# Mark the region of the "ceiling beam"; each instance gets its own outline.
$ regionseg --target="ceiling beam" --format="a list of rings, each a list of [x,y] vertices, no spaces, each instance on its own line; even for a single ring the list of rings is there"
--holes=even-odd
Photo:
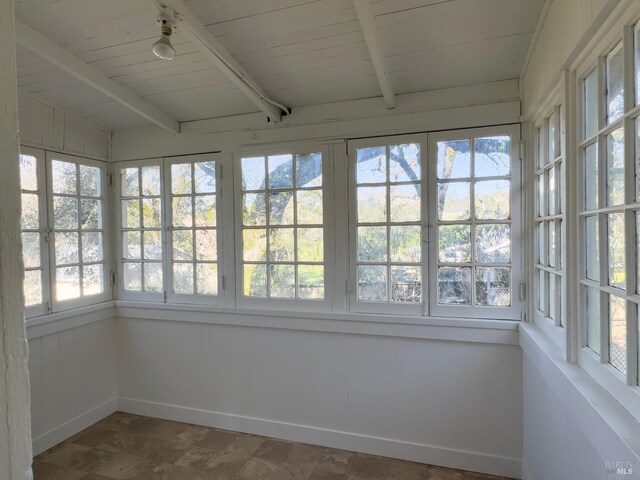
[[[179,133],[179,122],[174,119],[152,104],[142,99],[117,83],[100,71],[84,62],[32,28],[15,18],[16,42],[44,59],[62,69],[106,95],[130,110],[161,127],[173,133]]]
[[[386,106],[390,109],[395,108],[395,94],[387,66],[385,57],[382,53],[379,41],[378,29],[370,0],[353,0],[357,15],[374,68],[384,99]]]
[[[269,101],[267,95],[231,55],[226,49],[209,31],[193,12],[186,6],[182,0],[150,0],[162,13],[164,6],[173,9],[181,22],[178,22],[178,29],[189,36],[197,48],[201,50],[207,58],[263,112],[274,122],[280,122],[284,110]]]

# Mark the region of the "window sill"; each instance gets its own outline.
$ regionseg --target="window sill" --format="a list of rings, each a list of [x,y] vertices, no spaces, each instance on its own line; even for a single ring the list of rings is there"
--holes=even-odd
[[[500,320],[443,318],[380,314],[301,312],[198,305],[171,304],[116,300],[116,316],[125,318],[211,324],[325,332],[443,340],[518,345],[518,322]]]
[[[66,330],[113,317],[115,301],[107,301],[60,312],[53,313],[26,319],[25,323],[27,331],[27,335],[28,339],[32,339]]]

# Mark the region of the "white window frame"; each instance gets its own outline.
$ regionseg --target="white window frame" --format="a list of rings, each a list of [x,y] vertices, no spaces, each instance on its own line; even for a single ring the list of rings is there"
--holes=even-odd
[[[430,310],[431,315],[462,318],[481,318],[507,320],[522,320],[523,306],[521,291],[524,280],[522,274],[523,248],[513,248],[523,244],[524,237],[522,227],[522,187],[520,145],[520,125],[506,125],[494,127],[485,127],[430,133],[428,138],[429,146],[427,158],[428,174],[428,183],[427,196],[430,201],[428,210],[429,234],[428,238],[430,254],[428,262]],[[436,197],[437,193],[437,143],[443,141],[498,136],[506,135],[510,137],[511,174],[510,209],[511,243],[511,298],[512,302],[510,307],[501,307],[470,305],[442,305],[438,303],[438,248],[437,233],[438,217]],[[472,218],[470,224],[475,225],[486,223],[508,223],[503,221],[477,221]],[[472,271],[472,298],[475,294],[475,279]],[[470,193],[472,206],[471,214],[473,218],[473,187]],[[489,180],[494,177],[483,177],[478,180]],[[474,176],[468,180],[474,183]],[[471,249],[476,248],[472,241]]]
[[[220,305],[225,304],[225,278],[224,274],[225,260],[223,243],[224,239],[223,196],[223,185],[221,179],[221,155],[217,153],[170,157],[164,158],[164,171],[161,175],[164,193],[163,198],[164,222],[163,229],[166,233],[165,249],[163,250],[164,278],[167,303],[197,304]],[[217,295],[199,294],[182,294],[173,292],[173,230],[185,230],[179,227],[173,227],[172,188],[171,165],[178,164],[203,162],[210,161],[215,162],[216,227],[210,227],[216,229],[217,247],[217,279],[218,291]],[[193,266],[199,263],[195,258],[196,252],[194,247],[194,255]],[[190,228],[192,232],[198,229],[195,225]],[[191,198],[194,198],[195,192],[191,193]]]
[[[167,259],[166,255],[167,249],[166,232],[165,209],[166,197],[164,193],[165,187],[165,182],[163,174],[163,158],[152,158],[154,159],[138,160],[114,163],[114,175],[116,187],[114,206],[114,212],[116,228],[115,249],[117,257],[117,271],[118,277],[117,284],[117,298],[124,300],[155,302],[161,303],[166,301],[166,281]],[[128,168],[139,168],[147,166],[159,166],[160,173],[161,223],[162,250],[163,292],[133,291],[124,289],[124,264],[127,260],[124,258],[122,237],[123,227],[122,207],[121,202],[122,198],[122,180],[120,170]],[[145,229],[141,225],[138,231],[143,232]],[[144,198],[141,191],[139,196],[134,198]]]
[[[421,316],[428,312],[428,283],[424,265],[428,254],[425,217],[427,203],[426,186],[427,164],[427,144],[428,134],[422,134],[375,137],[348,141],[348,186],[349,208],[348,220],[349,228],[349,252],[350,264],[347,291],[349,308],[349,312]],[[388,155],[390,145],[407,144],[420,144],[420,165],[421,177],[419,182],[421,194],[421,215],[419,223],[421,227],[421,260],[420,264],[421,274],[422,301],[414,303],[394,303],[390,301],[384,302],[366,302],[358,300],[358,278],[357,274],[358,262],[357,242],[358,238],[357,197],[357,150],[362,148],[375,147],[385,147]],[[389,186],[390,182],[376,184],[376,186]],[[386,265],[390,266],[393,262],[387,259]],[[386,225],[390,224],[388,217]]]
[[[30,318],[47,314],[52,312],[51,299],[51,283],[49,254],[50,250],[50,243],[48,222],[47,197],[46,166],[46,155],[44,150],[21,146],[20,149],[20,155],[33,156],[36,160],[36,176],[38,192],[39,224],[40,244],[40,253],[42,297],[42,303],[35,305],[25,307],[25,317]]]
[[[107,180],[107,162],[54,152],[46,151],[46,176],[47,190],[46,188],[49,241],[49,273],[51,308],[52,313],[63,311],[112,300],[113,296],[111,281],[110,233],[111,231],[109,217],[110,191]],[[57,160],[82,165],[99,168],[101,173],[102,208],[103,256],[103,279],[104,291],[100,294],[58,301],[56,297],[55,284],[55,254],[54,219],[52,173],[52,160]],[[79,190],[76,198],[82,198]],[[79,224],[77,232],[83,232]],[[78,177],[78,189],[80,186]]]
[[[334,310],[335,299],[329,282],[335,281],[335,268],[334,264],[335,240],[333,174],[333,160],[332,151],[327,144],[305,144],[238,151],[233,154],[235,225],[234,231],[235,235],[235,292],[236,306],[244,308],[259,308],[279,310],[300,310],[313,312],[320,311],[329,312]],[[284,155],[291,154],[295,160],[295,154],[316,153],[322,153],[322,171],[323,179],[322,184],[323,200],[324,286],[324,300],[270,298],[245,296],[243,290],[243,266],[242,181],[241,159],[256,156]]]

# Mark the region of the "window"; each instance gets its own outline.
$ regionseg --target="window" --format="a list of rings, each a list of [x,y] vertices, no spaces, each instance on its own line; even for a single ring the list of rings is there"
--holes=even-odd
[[[26,312],[29,316],[46,313],[50,307],[48,303],[48,254],[45,240],[47,220],[46,213],[44,171],[44,152],[38,150],[22,147],[20,157],[20,173],[22,198],[22,215],[21,220],[22,232],[23,261],[25,270],[24,289]]]
[[[163,231],[162,210],[161,167],[159,163],[147,162],[143,164],[129,164],[119,170],[120,195],[119,202],[122,254],[121,267],[122,277],[121,288],[126,292],[140,292],[160,296],[164,292],[163,279]],[[150,298],[147,294],[140,298]]]
[[[640,162],[640,119],[634,106],[638,101],[638,89],[640,85],[639,26],[628,39],[614,46],[594,70],[582,77],[582,137],[580,145],[580,155],[582,160],[579,207],[580,211],[582,260],[580,281],[582,290],[582,316],[585,320],[582,345],[627,383],[638,386],[637,314],[640,302],[638,252],[640,237],[640,194],[638,178]],[[623,90],[626,84],[637,88],[635,93]],[[600,74],[605,81],[599,88],[597,79]],[[625,138],[625,132],[635,132],[631,138]],[[635,53],[631,56],[623,53],[633,49]],[[627,142],[636,147],[628,149]],[[632,77],[628,83],[625,75]]]
[[[512,191],[512,182],[519,177],[519,163],[512,161],[519,136],[518,128],[502,127],[433,134],[426,136],[396,137],[350,142],[352,190],[351,214],[352,274],[355,281],[351,293],[351,310],[367,312],[421,314],[512,319],[519,318],[519,299],[514,297],[514,285],[520,284],[520,253],[512,252],[511,244],[519,229],[512,212],[518,212],[520,203]],[[424,272],[430,272],[429,282],[425,281]],[[430,161],[426,163],[427,144]]]
[[[239,155],[237,166],[237,204],[242,206],[237,211],[239,253],[238,292],[243,302],[255,304],[262,299],[279,299],[281,304],[304,301],[311,309],[315,305],[327,305],[328,299],[325,288],[325,280],[328,276],[328,266],[325,259],[330,257],[327,242],[328,209],[326,196],[328,163],[326,151],[322,149]]]
[[[25,270],[25,303],[27,316],[33,316],[76,307],[109,299],[107,261],[105,249],[106,210],[105,173],[104,163],[87,159],[26,148],[22,148],[20,163],[22,198],[22,233]]]
[[[537,316],[550,319],[557,326],[562,326],[564,321],[562,311],[565,284],[563,262],[564,246],[562,241],[564,224],[564,210],[561,192],[564,192],[563,175],[563,156],[562,141],[563,107],[557,104],[535,129],[536,140],[535,157],[535,214],[535,253],[534,257],[535,273],[534,289],[535,293],[534,303]],[[589,153],[588,161],[592,162],[595,151]],[[591,175],[597,175],[597,170],[590,170]],[[585,99],[589,98],[590,92],[585,92]],[[592,103],[586,103],[591,109]],[[588,125],[584,128],[592,128]]]
[[[355,288],[352,292],[352,307],[361,310],[381,311],[384,304],[389,311],[421,312],[423,297],[422,266],[422,172],[421,143],[415,139],[395,138],[393,143],[385,143],[383,139],[376,139],[380,143],[371,146],[366,143],[353,143],[352,150],[355,161],[352,168],[355,186],[355,203],[353,213],[355,225],[354,242],[355,252],[352,262],[355,268]]]
[[[518,128],[504,127],[469,130],[430,135],[429,139],[432,155],[430,193],[430,224],[435,226],[435,236],[430,238],[431,268],[431,313],[441,315],[520,319],[519,304],[521,252],[511,247],[519,238],[520,202],[517,195],[512,194],[519,178]]]
[[[219,233],[217,215],[218,194],[216,170],[218,163],[208,155],[174,158],[168,161],[166,171],[170,177],[165,184],[171,186],[168,224],[170,225],[170,237],[171,267],[169,271],[172,298],[169,300],[194,302],[200,299],[209,302],[213,296],[218,296],[219,284],[218,253]]]

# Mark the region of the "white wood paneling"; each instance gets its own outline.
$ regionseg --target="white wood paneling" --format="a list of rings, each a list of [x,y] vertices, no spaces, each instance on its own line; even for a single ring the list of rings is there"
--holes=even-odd
[[[468,469],[511,476],[519,475],[521,453],[520,438],[521,396],[519,347],[509,345],[451,342],[360,335],[272,329],[166,321],[119,318],[117,322],[120,404],[122,409],[281,437]]]
[[[19,92],[19,110],[20,142],[25,145],[84,155],[107,160],[109,153],[110,133],[107,131],[59,109],[53,107],[32,97],[24,92]]]
[[[29,368],[31,384],[32,435],[34,444],[34,455],[39,453],[95,422],[101,417],[115,410],[117,394],[116,351],[113,318],[106,319],[46,335],[33,337],[29,341]]]

